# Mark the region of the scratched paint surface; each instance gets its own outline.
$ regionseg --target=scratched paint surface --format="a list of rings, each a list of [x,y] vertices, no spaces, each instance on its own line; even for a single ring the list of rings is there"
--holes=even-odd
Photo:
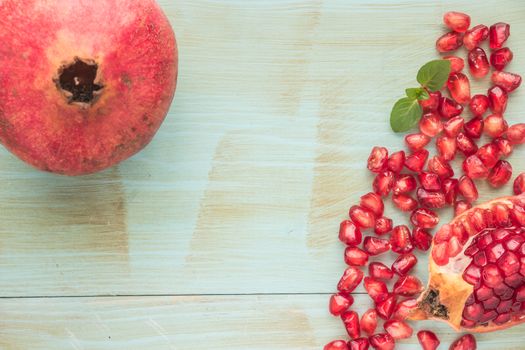
[[[513,0],[495,3],[398,1],[298,0],[244,1],[160,0],[178,35],[181,56],[179,88],[170,114],[152,144],[136,157],[101,174],[80,178],[64,178],[34,171],[0,149],[0,305],[0,349],[197,349],[204,338],[219,349],[318,349],[331,338],[342,336],[342,326],[326,312],[326,301],[344,267],[341,247],[336,237],[338,224],[351,204],[370,187],[371,179],[363,165],[371,146],[380,143],[394,150],[402,145],[402,136],[391,133],[387,121],[391,105],[413,81],[418,66],[436,56],[432,43],[441,31],[440,16],[449,8],[471,12],[474,22],[489,24],[503,19],[513,26],[509,44],[516,56],[509,69],[525,75],[525,21],[525,5]],[[480,349],[521,349],[521,326],[480,337]],[[523,120],[524,89],[513,94],[506,116],[511,123]],[[524,150],[519,150],[510,158],[516,172],[525,170]],[[445,325],[438,327],[446,344],[455,337]],[[481,186],[482,200],[497,195],[485,186]],[[422,258],[416,273],[426,281],[425,262]],[[368,307],[367,299],[357,294],[359,311]],[[412,339],[399,348],[417,349]],[[497,194],[511,193],[508,185]],[[475,81],[474,93],[482,92]]]

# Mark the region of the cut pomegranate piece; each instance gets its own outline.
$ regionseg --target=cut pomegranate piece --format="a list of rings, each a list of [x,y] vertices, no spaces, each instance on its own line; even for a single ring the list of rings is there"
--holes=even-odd
[[[498,114],[502,114],[505,112],[508,100],[508,95],[506,91],[501,87],[496,85],[488,90],[489,106],[493,112],[493,113]]]
[[[513,186],[514,193],[517,195],[521,194],[525,192],[525,173],[522,173],[518,175],[514,181]]]
[[[427,251],[430,247],[432,239],[432,237],[430,233],[429,233],[424,229],[417,227],[415,228],[414,228],[412,233],[413,241],[414,246],[418,249],[423,251]]]
[[[489,100],[487,96],[481,94],[477,94],[472,97],[469,104],[469,108],[473,115],[481,117],[485,114],[489,107]]]
[[[402,211],[408,212],[413,211],[416,207],[417,209],[418,204],[417,200],[416,200],[409,195],[405,194],[394,194],[392,197],[392,201],[397,208]]]
[[[483,41],[487,39],[489,32],[489,28],[484,25],[477,25],[466,32],[463,39],[464,45],[467,50],[471,50],[476,47],[480,45]]]
[[[451,99],[446,97],[442,97],[440,102],[439,109],[439,113],[443,118],[448,119],[458,116],[462,113],[463,109],[463,106],[455,101]]]
[[[489,173],[489,169],[484,165],[480,158],[476,155],[471,155],[463,161],[462,167],[465,174],[472,179],[478,179],[487,177]]]
[[[351,266],[346,269],[337,286],[338,291],[345,293],[351,293],[361,282],[363,278],[363,272],[357,268]]]
[[[363,266],[367,264],[369,256],[366,252],[357,247],[348,247],[345,249],[344,260],[347,265],[356,266]]]
[[[340,316],[343,312],[347,311],[350,306],[354,303],[354,298],[350,295],[348,294],[338,293],[336,294],[335,294],[330,297],[329,306],[329,310],[332,315],[336,316]]]
[[[449,11],[444,14],[443,20],[446,26],[452,30],[456,32],[465,32],[469,29],[471,20],[469,15],[459,12]]]
[[[396,296],[393,294],[388,294],[384,299],[376,303],[376,308],[375,308],[378,316],[385,320],[387,320],[391,318],[393,312],[396,305]]]
[[[483,132],[484,124],[483,118],[479,117],[475,117],[471,119],[471,120],[464,124],[464,130],[465,134],[471,138],[476,139],[480,138]]]
[[[396,295],[409,296],[413,296],[421,292],[423,288],[421,281],[417,277],[408,275],[409,276],[404,276],[400,277],[398,281],[394,285],[393,291]]]
[[[388,295],[388,290],[386,284],[383,282],[368,276],[364,278],[364,286],[368,294],[376,303],[381,301],[385,299]]]
[[[467,210],[471,209],[472,207],[471,203],[470,203],[466,201],[457,201],[454,206],[454,210],[455,216],[457,216],[461,214]]]
[[[383,235],[388,233],[392,230],[393,226],[393,222],[392,219],[386,217],[382,217],[377,219],[375,224],[374,231],[377,235]]]
[[[506,138],[500,137],[493,140],[493,144],[497,146],[499,151],[499,154],[504,157],[508,157],[512,152],[513,151],[513,147],[509,140]]]
[[[378,255],[384,253],[389,250],[390,250],[390,245],[389,241],[384,239],[373,237],[368,236],[366,237],[365,237],[363,245],[364,249],[369,255],[374,255],[372,256]]]
[[[373,183],[373,191],[381,196],[387,196],[392,188],[394,184],[395,179],[395,175],[394,172],[390,171],[385,171],[376,175],[376,176]]]
[[[465,334],[458,339],[453,342],[450,347],[449,350],[476,350],[477,346],[476,341],[473,335],[469,334]]]
[[[500,187],[506,184],[510,179],[512,175],[512,167],[510,163],[503,160],[499,160],[496,164],[491,170],[487,179],[490,185],[496,188]]]
[[[405,158],[405,152],[403,151],[397,151],[399,152],[392,153],[387,162],[387,166],[388,170],[389,170],[397,174],[397,173],[401,172],[404,166]]]
[[[368,338],[357,338],[348,342],[348,344],[349,350],[368,350],[369,348],[369,343]]]
[[[525,143],[525,123],[518,123],[520,124],[515,124],[509,127],[507,131],[507,138],[512,145],[521,144]]]
[[[430,141],[430,137],[422,133],[418,133],[414,134],[410,134],[405,137],[405,142],[410,150],[412,151],[416,151],[421,149],[427,145]]]
[[[391,280],[394,274],[387,266],[380,262],[372,262],[369,266],[369,275],[374,278],[380,280]]]
[[[506,65],[512,61],[513,57],[513,53],[509,48],[505,47],[497,50],[492,53],[490,57],[490,61],[492,65],[495,69],[500,71],[504,69]]]
[[[417,192],[417,196],[420,204],[425,207],[430,208],[441,208],[445,206],[446,202],[444,193],[440,192],[436,192],[428,191],[423,188],[419,188]]]
[[[477,78],[481,78],[487,75],[490,70],[490,65],[486,54],[484,50],[480,47],[476,47],[469,51],[468,56],[468,60],[470,71],[473,76]]]
[[[436,49],[440,52],[447,52],[455,50],[462,46],[463,42],[463,34],[456,32],[450,32],[443,35],[437,39],[436,44]]]
[[[467,76],[462,73],[459,72],[455,73],[451,73],[447,82],[447,87],[451,96],[457,103],[462,104],[467,104],[470,100],[470,83]]]
[[[400,320],[389,320],[384,323],[384,327],[385,331],[389,334],[395,339],[404,339],[409,338],[412,336],[413,332],[412,328],[405,322]]]
[[[358,226],[362,228],[371,228],[375,226],[375,217],[374,213],[369,210],[358,205],[353,205],[349,211],[349,215],[352,221]]]
[[[426,330],[422,330],[417,333],[417,337],[420,344],[423,350],[435,350],[439,347],[440,343],[440,342],[436,335],[432,331]]]
[[[430,97],[426,100],[419,100],[419,103],[424,113],[432,112],[436,112],[438,109],[440,102],[442,96],[440,91],[433,92],[429,91],[427,91]]]
[[[432,211],[428,209],[424,208],[420,208],[412,212],[410,219],[411,222],[414,226],[426,229],[435,227],[439,222],[439,217]]]
[[[421,185],[425,190],[432,191],[437,191],[441,189],[441,180],[439,176],[437,174],[433,173],[425,172],[423,172],[419,174],[419,180]]]
[[[510,35],[510,26],[506,23],[499,22],[491,26],[489,30],[489,45],[491,49],[497,49],[501,48],[506,41]]]
[[[360,206],[369,210],[374,214],[376,218],[382,217],[384,209],[384,204],[382,198],[378,194],[371,192],[361,196],[360,201]]]
[[[363,331],[370,336],[371,335],[375,332],[377,325],[378,321],[377,320],[377,313],[375,309],[369,309],[362,315],[360,325],[361,323],[361,330]]]
[[[444,196],[447,204],[452,205],[456,202],[457,194],[458,180],[456,179],[450,178],[448,179],[444,179],[442,187]]]
[[[484,132],[489,136],[495,138],[499,137],[505,133],[508,129],[508,125],[506,121],[502,115],[496,114],[492,114],[485,119],[484,124]]]
[[[398,320],[405,320],[410,315],[417,309],[417,301],[418,300],[409,298],[404,300],[397,304],[395,308],[393,313],[392,318]]]
[[[408,169],[414,172],[418,173],[422,171],[428,158],[429,152],[425,149],[421,149],[421,150],[414,152],[406,158],[405,165]]]
[[[324,346],[323,350],[349,350],[347,343],[343,340],[335,340],[329,343]]]
[[[411,234],[409,228],[403,224],[398,226],[394,227],[390,239],[390,244],[392,251],[393,251],[399,254],[410,253],[414,248],[412,242]]]
[[[448,55],[450,56],[444,56],[443,59],[445,59],[451,62],[451,71],[452,73],[456,72],[460,72],[463,70],[464,66],[464,60],[460,57],[452,55]]]
[[[478,193],[477,188],[472,179],[467,176],[462,176],[459,180],[458,187],[458,191],[467,201],[467,202],[471,203],[477,200],[478,198]]]
[[[465,156],[469,156],[474,154],[477,152],[478,148],[477,146],[472,139],[463,133],[460,132],[457,136],[456,139],[457,146],[458,150],[462,152]]]
[[[462,129],[464,124],[464,120],[461,116],[457,116],[448,120],[444,125],[444,132],[446,136],[451,137],[456,137]],[[488,102],[488,97],[487,100]]]
[[[492,75],[491,79],[494,84],[502,87],[509,93],[513,91],[518,88],[521,84],[522,79],[520,75],[512,73],[499,71],[495,71]]]
[[[351,246],[355,246],[361,243],[362,239],[362,234],[359,228],[352,221],[348,220],[341,221],[339,232],[339,240],[345,244]]]
[[[450,165],[442,158],[438,156],[433,156],[428,162],[428,170],[433,173],[437,174],[439,176],[443,179],[449,178],[454,176],[454,172]]]
[[[456,137],[443,136],[439,136],[436,140],[436,147],[440,157],[447,161],[453,160],[456,154],[457,148]]]
[[[341,316],[343,323],[348,334],[350,338],[354,339],[360,337],[360,329],[359,318],[358,314],[354,311],[345,311]]]
[[[499,149],[495,144],[491,143],[489,143],[479,148],[476,154],[483,164],[489,169],[493,168],[495,166],[499,159],[500,153]]]
[[[388,158],[388,151],[385,147],[381,147],[375,146],[372,150],[369,156],[367,166],[369,170],[375,173],[378,173],[386,169]]]
[[[369,339],[370,345],[376,350],[393,350],[395,347],[395,342],[393,338],[387,333],[381,333],[371,336]]]
[[[404,276],[408,274],[417,263],[417,259],[415,255],[408,253],[409,254],[404,254],[399,256],[394,262],[392,265],[392,270],[400,276]]]
[[[417,185],[417,184],[416,180],[414,176],[409,174],[401,174],[397,179],[393,187],[393,193],[396,194],[401,194],[408,193],[415,190]]]
[[[439,134],[443,129],[443,124],[439,115],[433,112],[429,112],[431,113],[424,114],[420,120],[419,124],[419,128],[421,133],[429,137],[433,137]]]

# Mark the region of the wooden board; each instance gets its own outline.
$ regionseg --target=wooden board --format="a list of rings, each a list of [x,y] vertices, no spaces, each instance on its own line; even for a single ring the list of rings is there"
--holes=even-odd
[[[218,349],[248,348],[250,338],[259,342],[251,348],[263,347],[275,337],[272,348],[313,350],[343,330],[325,311],[326,301],[344,267],[341,247],[336,237],[338,224],[359,196],[370,188],[371,178],[364,165],[371,146],[381,143],[393,150],[401,148],[403,136],[392,134],[387,121],[392,103],[403,95],[404,88],[414,85],[418,66],[437,57],[433,41],[442,32],[441,15],[451,9],[470,12],[474,23],[509,22],[513,28],[509,45],[516,56],[509,69],[525,75],[525,21],[525,5],[516,1],[486,2],[444,1],[437,4],[415,1],[284,0],[258,1],[160,0],[178,35],[181,59],[179,85],[173,108],[155,140],[141,154],[101,174],[79,178],[63,178],[33,170],[0,148],[0,298],[0,349],[122,348],[121,344],[138,349],[190,349],[216,336]],[[118,345],[96,338],[96,322],[86,326],[80,322],[106,310],[119,338]],[[521,326],[511,330],[481,337],[481,349],[493,349],[498,341],[519,349]],[[513,93],[506,116],[511,123],[523,121],[524,89]],[[168,340],[139,321],[153,313],[166,322]],[[524,150],[517,150],[511,159],[516,173],[525,170]],[[510,193],[509,185],[497,192],[481,185],[481,200]],[[248,311],[263,309],[266,325],[255,315],[246,323]],[[426,281],[425,258],[421,257],[417,275]],[[473,93],[480,93],[481,83],[473,82]],[[404,220],[389,209],[398,224]],[[206,314],[206,308],[216,308],[216,313]],[[189,331],[176,333],[184,325]],[[74,337],[66,331],[72,326]]]

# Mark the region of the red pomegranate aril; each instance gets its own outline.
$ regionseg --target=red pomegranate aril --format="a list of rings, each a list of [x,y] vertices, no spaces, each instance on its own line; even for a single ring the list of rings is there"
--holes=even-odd
[[[396,194],[403,194],[411,192],[415,190],[417,186],[417,182],[414,176],[409,174],[401,174],[397,179],[393,187],[393,193]]]
[[[496,85],[488,90],[489,106],[493,112],[493,113],[498,114],[502,114],[505,112],[508,100],[508,95],[506,91],[501,87]]]
[[[418,173],[422,171],[425,165],[428,158],[429,153],[427,149],[423,149],[414,152],[406,158],[405,165],[408,169],[414,172]]]
[[[497,203],[492,206],[492,210],[494,215],[494,219],[497,226],[501,227],[505,227],[509,226],[510,214],[509,208],[505,204],[499,203]]]
[[[414,276],[409,275],[400,277],[396,283],[394,284],[393,291],[396,295],[407,296],[413,296],[419,293],[424,289],[421,282],[418,278]]]
[[[521,194],[525,192],[525,173],[520,173],[515,179],[513,185],[513,190],[516,195],[517,195]]]
[[[391,318],[393,312],[396,305],[396,296],[393,294],[388,294],[384,299],[376,303],[376,307],[375,308],[378,316],[385,320],[387,320]]]
[[[374,146],[369,156],[367,166],[371,172],[378,173],[386,169],[388,158],[388,150],[384,147]]]
[[[418,303],[416,299],[405,299],[396,305],[396,306],[393,313],[392,318],[398,320],[404,320],[408,318],[417,307]]]
[[[422,133],[418,133],[414,134],[410,134],[405,137],[405,142],[410,150],[412,151],[416,151],[421,149],[425,147],[430,141],[430,137]]]
[[[436,49],[440,52],[448,52],[453,51],[457,49],[462,46],[463,42],[463,34],[456,32],[448,32],[443,35],[437,39],[436,44]]]
[[[370,228],[375,226],[375,217],[374,213],[369,210],[358,205],[355,205],[350,208],[349,213],[350,218],[355,224],[361,228]]]
[[[491,26],[489,30],[489,45],[491,49],[497,49],[501,48],[506,41],[510,35],[510,26],[505,23],[500,22]]]
[[[367,264],[368,263],[368,259],[369,257],[367,253],[361,249],[357,247],[348,247],[345,249],[344,260],[347,265],[356,266],[363,266]]]
[[[443,129],[443,124],[439,115],[433,112],[431,112],[423,115],[419,122],[419,128],[421,133],[429,137],[433,137],[439,134]]]
[[[500,86],[505,89],[509,93],[510,93],[519,87],[521,84],[522,79],[520,75],[512,73],[500,71],[495,71],[492,75],[491,80],[494,84]]]
[[[472,208],[472,206],[469,202],[465,201],[457,201],[454,206],[454,210],[455,216],[457,216],[468,210]]]
[[[478,198],[478,193],[477,188],[472,179],[467,176],[462,176],[459,180],[458,187],[458,191],[467,201],[467,202],[471,203],[477,200]]]
[[[407,212],[413,211],[418,206],[418,202],[414,198],[409,195],[405,194],[394,194],[392,197],[392,201],[397,208],[402,211]]]
[[[442,95],[440,91],[430,92],[432,91],[427,91],[430,97],[426,100],[419,100],[419,103],[424,113],[435,112],[437,111],[439,106]]]
[[[376,217],[377,218],[382,216],[384,211],[384,204],[382,198],[378,194],[371,192],[361,196],[360,201],[360,206],[373,212]]]
[[[440,157],[445,160],[449,161],[454,159],[457,151],[457,145],[455,137],[449,137],[444,135],[440,136],[436,139],[436,147]]]
[[[346,269],[337,286],[338,291],[345,293],[351,293],[361,282],[363,278],[363,272],[357,268],[351,266]]]
[[[413,243],[416,248],[422,251],[427,251],[430,247],[432,240],[432,235],[429,233],[424,229],[417,227],[415,228],[414,228],[412,233]]]
[[[484,284],[490,288],[494,288],[498,286],[499,284],[503,283],[503,278],[498,269],[496,265],[492,264],[487,264],[483,269],[481,275]]]
[[[463,40],[464,44],[467,50],[471,50],[476,47],[480,45],[483,41],[487,39],[489,32],[489,28],[484,25],[478,25],[465,32]]]
[[[419,180],[421,185],[425,190],[432,191],[437,191],[441,189],[441,181],[440,177],[436,174],[427,172],[423,172],[419,174]]]
[[[491,170],[487,179],[490,185],[496,188],[498,188],[506,184],[510,179],[512,175],[512,167],[510,163],[503,160],[499,160],[496,164]]]
[[[348,344],[349,350],[368,350],[369,348],[369,343],[368,338],[357,338],[348,342]]]
[[[458,179],[448,178],[443,181],[442,188],[445,199],[445,202],[450,205],[453,205],[456,201],[457,195]]]
[[[349,348],[346,341],[342,340],[335,340],[329,343],[324,346],[323,350],[349,350]]]
[[[509,48],[505,47],[497,50],[492,53],[490,57],[490,61],[492,65],[496,70],[500,71],[504,69],[506,65],[512,61],[513,57],[513,53]]]
[[[483,118],[479,117],[475,117],[471,119],[471,120],[464,124],[464,130],[465,134],[471,138],[476,139],[480,138],[483,132],[484,124]]]
[[[476,47],[469,51],[468,56],[468,62],[471,74],[477,78],[481,78],[485,76],[489,73],[490,69],[490,65],[486,54],[484,50],[480,47]]]
[[[441,208],[445,206],[446,202],[444,194],[441,192],[436,192],[428,191],[423,188],[419,188],[417,192],[417,196],[420,204],[425,207],[432,208]]]
[[[515,225],[520,226],[525,226],[525,208],[524,208],[516,203],[515,202],[513,207],[510,211],[510,216]],[[525,245],[524,247],[523,245],[522,250],[523,255],[525,255]]]
[[[369,339],[370,345],[376,350],[393,350],[395,347],[395,342],[393,338],[387,333],[381,333],[371,336]]]
[[[477,156],[485,166],[489,169],[493,168],[495,166],[499,159],[499,153],[500,153],[498,148],[495,144],[489,143],[479,148],[476,154]]]
[[[341,221],[339,232],[339,240],[345,244],[351,246],[355,246],[360,244],[362,240],[362,234],[359,228],[352,221],[348,220]]]
[[[410,221],[414,226],[426,229],[432,228],[436,226],[439,222],[439,217],[432,211],[428,209],[424,208],[418,208],[411,214]]]
[[[511,315],[508,313],[504,313],[506,314],[501,314],[499,315],[494,319],[491,321],[497,325],[501,325],[510,321],[511,319]]]
[[[507,157],[511,154],[512,154],[513,148],[512,144],[510,142],[507,138],[500,137],[495,139],[494,139],[492,143],[498,147],[499,152],[500,156]]]
[[[384,280],[384,281],[392,279],[392,278],[394,274],[391,269],[387,267],[387,266],[380,262],[372,262],[369,266],[369,275],[374,278],[378,280]]]
[[[472,179],[478,179],[487,177],[489,173],[489,169],[485,166],[481,160],[477,155],[471,155],[463,161],[462,167],[465,174]]]
[[[431,254],[432,258],[437,265],[441,266],[446,265],[449,261],[449,256],[447,252],[447,244],[445,241],[444,243],[440,243],[435,245],[431,252]]]
[[[445,25],[452,30],[456,32],[465,32],[469,29],[470,25],[470,20],[471,22],[470,16],[464,13],[452,11],[449,11],[444,14],[443,20]]]
[[[385,299],[388,295],[388,290],[386,284],[383,282],[368,276],[364,278],[364,286],[368,294],[376,303],[381,301]]]
[[[497,114],[493,114],[485,118],[484,125],[484,133],[493,138],[499,137],[505,133],[508,129],[508,125],[505,119],[501,115]]]
[[[467,104],[470,100],[470,83],[467,76],[462,73],[459,72],[455,73],[451,73],[447,82],[447,87],[451,96],[457,103],[462,104]]]
[[[447,56],[445,56],[442,58],[451,62],[451,72],[453,73],[462,71],[464,67],[464,60],[461,58],[457,56],[451,55]]]
[[[348,334],[352,339],[359,338],[360,336],[360,329],[359,318],[358,314],[354,311],[345,311],[341,316],[341,318]]]
[[[433,156],[428,162],[428,170],[433,173],[437,174],[439,176],[443,179],[448,178],[454,176],[454,172],[450,165],[442,158],[438,156]]]
[[[387,164],[387,169],[391,171],[397,174],[397,173],[401,172],[404,166],[405,158],[405,152],[403,151],[398,151],[393,153],[392,153],[388,159]]]
[[[375,332],[377,325],[377,313],[375,309],[369,309],[364,313],[363,313],[360,324],[361,326],[361,330],[363,331],[370,336],[371,335]]]
[[[393,220],[389,218],[385,217],[382,217],[377,219],[375,224],[374,231],[377,235],[383,235],[388,233],[392,230],[393,226]]]
[[[442,97],[440,102],[439,109],[439,113],[443,118],[448,119],[458,116],[463,112],[463,106],[455,101],[451,99],[446,97]]]
[[[505,251],[501,256],[501,258],[496,262],[501,271],[507,276],[511,276],[516,273],[520,271],[520,260],[518,256],[514,253],[510,251]],[[522,299],[518,301],[523,301]]]
[[[450,347],[449,350],[476,350],[477,346],[476,341],[473,335],[469,334],[465,334],[453,342]]]
[[[465,156],[469,156],[474,154],[477,152],[478,148],[474,141],[469,137],[463,133],[460,132],[457,136],[456,139],[457,146],[458,150],[462,152]]]
[[[481,94],[477,94],[472,97],[469,104],[469,108],[473,115],[481,117],[485,114],[489,107],[489,100],[487,96]]]
[[[423,350],[435,350],[439,347],[440,343],[440,342],[436,335],[432,331],[426,330],[422,330],[417,333],[417,337],[420,344]]]
[[[330,297],[329,306],[329,310],[332,315],[336,316],[340,316],[343,312],[347,311],[350,306],[354,303],[354,299],[351,295],[347,294],[337,293],[338,294],[334,294]]]
[[[389,320],[384,323],[384,327],[385,331],[389,334],[395,339],[404,339],[409,338],[412,336],[413,332],[412,328],[405,322],[400,320]]]
[[[472,264],[468,267],[467,267],[463,273],[463,279],[468,283],[472,285],[476,285],[480,280],[481,276],[481,269],[477,266]]]
[[[411,252],[414,248],[412,242],[411,233],[408,227],[404,225],[400,225],[393,228],[390,239],[390,244],[391,248],[395,253],[402,254]]]
[[[387,196],[390,192],[394,184],[395,179],[395,175],[394,172],[390,171],[385,171],[376,175],[376,176],[373,183],[373,191],[381,196]]]
[[[520,124],[515,124],[509,127],[507,131],[507,138],[512,145],[521,144],[525,143],[525,123],[518,123]]]
[[[414,254],[408,253],[409,254],[404,254],[399,256],[394,262],[392,265],[392,270],[400,276],[404,276],[408,274],[417,263],[418,260]]]
[[[390,245],[389,241],[384,239],[368,236],[364,239],[363,247],[364,249],[368,254],[373,256],[378,255],[384,253],[389,250],[390,250]]]
[[[464,120],[461,116],[457,116],[448,120],[444,125],[444,132],[446,136],[451,137],[456,137],[462,129],[464,124]]]

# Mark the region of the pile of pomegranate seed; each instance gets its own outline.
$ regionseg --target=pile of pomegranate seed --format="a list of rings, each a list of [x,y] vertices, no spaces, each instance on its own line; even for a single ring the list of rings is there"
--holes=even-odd
[[[416,298],[423,289],[421,281],[410,273],[418,261],[415,251],[425,252],[430,248],[433,237],[430,231],[438,225],[439,217],[435,210],[444,207],[453,207],[456,216],[471,208],[478,197],[476,181],[484,179],[495,189],[507,184],[512,176],[512,166],[505,158],[511,154],[515,146],[525,143],[525,123],[509,126],[504,116],[511,93],[521,85],[521,75],[505,71],[514,54],[505,44],[510,34],[510,25],[501,22],[488,27],[484,25],[471,26],[469,15],[457,12],[446,12],[443,23],[451,30],[436,40],[436,47],[452,64],[448,81],[441,91],[429,92],[430,99],[420,101],[423,113],[419,123],[419,132],[407,135],[404,140],[408,150],[391,153],[384,147],[374,146],[369,156],[367,167],[375,176],[371,192],[361,196],[359,203],[349,209],[350,220],[345,220],[340,224],[339,238],[346,246],[343,258],[348,266],[337,285],[338,293],[331,296],[328,308],[332,314],[341,318],[351,341],[335,340],[325,346],[323,350],[365,350],[370,347],[380,350],[394,349],[396,341],[413,336],[413,330],[405,319],[417,306]],[[465,281],[476,286],[463,312],[462,326],[469,328],[482,323],[489,319],[496,323],[505,323],[516,308],[523,310],[525,303],[525,287],[514,290],[505,286],[521,283],[520,259],[525,259],[525,231],[497,229],[479,236],[470,243],[465,253],[473,259],[463,276]],[[437,264],[446,264],[448,259],[457,255],[467,243],[468,234],[446,224],[437,233],[432,257]],[[362,282],[373,306],[360,316],[351,309],[354,300],[351,294]],[[390,194],[395,208],[407,213],[412,227],[394,224],[392,219],[384,216],[384,201]],[[418,340],[423,350],[434,350],[441,344],[438,338],[430,329],[417,332]],[[480,79],[491,73],[491,84],[486,93],[471,96],[469,75],[476,79]],[[455,341],[449,349],[476,350],[476,341],[472,335],[466,334]],[[519,216],[525,227],[525,213],[509,213],[507,208],[493,208],[493,222],[508,220],[509,215]],[[521,174],[514,180],[514,194],[525,193],[525,174]],[[374,260],[389,251],[399,254],[391,266]],[[473,224],[486,222],[483,211],[475,211],[469,218]],[[462,174],[455,174],[449,162],[462,157]],[[449,54],[462,46],[469,50],[466,59]],[[437,155],[431,155],[426,148],[434,139]],[[481,47],[486,40],[489,45],[490,55]],[[392,291],[386,284],[393,280]],[[368,267],[366,276],[360,267]],[[469,73],[465,72],[465,59],[468,65]]]

